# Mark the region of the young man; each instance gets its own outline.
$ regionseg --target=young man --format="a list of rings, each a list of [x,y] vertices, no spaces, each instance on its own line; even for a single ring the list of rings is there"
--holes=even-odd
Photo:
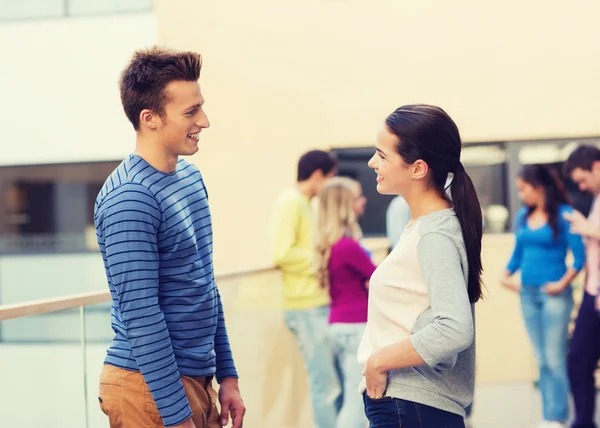
[[[565,165],[565,171],[579,187],[580,190],[592,193],[595,197],[590,214],[588,219],[576,212],[566,217],[571,222],[573,231],[587,237],[586,250],[586,267],[587,275],[585,289],[582,301],[571,340],[568,361],[570,384],[575,406],[576,413],[573,428],[591,428],[596,427],[594,420],[596,393],[594,374],[600,357],[600,316],[598,312],[600,308],[600,297],[598,293],[598,288],[600,284],[600,150],[592,146],[580,146],[570,155]]]
[[[245,409],[238,387],[237,374],[228,339],[220,296],[214,278],[212,255],[212,229],[206,189],[199,170],[179,157],[197,153],[200,132],[209,126],[198,81],[201,67],[201,56],[195,53],[155,48],[136,52],[121,76],[120,91],[123,108],[137,134],[135,152],[124,160],[108,178],[97,198],[95,212],[97,236],[113,301],[111,322],[115,337],[108,351],[100,379],[99,402],[104,413],[108,415],[111,428],[147,427],[216,428],[227,424],[230,414],[235,428],[241,428]],[[214,376],[220,384],[218,398],[222,408],[219,416],[212,381]]]
[[[276,202],[270,225],[271,250],[274,264],[281,269],[283,276],[283,306],[286,325],[297,339],[308,373],[315,424],[317,428],[334,428],[337,415],[336,401],[341,391],[332,353],[327,340],[329,301],[328,290],[319,285],[315,275],[314,258],[314,239],[315,219],[310,201],[318,193],[326,179],[334,176],[337,162],[329,152],[314,150],[303,155],[298,162],[297,186],[283,193]]]

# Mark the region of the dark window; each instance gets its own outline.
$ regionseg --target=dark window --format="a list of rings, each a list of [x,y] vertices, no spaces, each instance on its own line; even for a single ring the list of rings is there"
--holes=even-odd
[[[462,150],[462,162],[473,183],[477,193],[481,207],[484,221],[484,230],[488,233],[504,233],[510,229],[511,215],[508,206],[507,172],[506,153],[503,143],[479,143],[465,145]]]
[[[0,211],[0,254],[15,253],[72,252],[95,251],[96,247],[93,217],[94,203],[97,195],[108,175],[115,169],[119,162],[95,162],[83,163],[0,167]]]
[[[337,149],[332,150],[335,154],[339,162],[338,174],[344,176],[348,176],[360,182],[362,186],[364,195],[367,199],[367,203],[365,209],[365,213],[359,221],[362,230],[365,237],[385,236],[386,230],[386,210],[389,203],[394,197],[394,195],[382,195],[377,192],[376,176],[373,170],[368,167],[367,163],[374,153],[374,148],[369,147],[367,148],[359,148]]]
[[[469,143],[464,145],[462,153],[462,161],[475,186],[482,209],[485,223],[485,231],[489,233],[511,232],[515,216],[521,205],[515,183],[515,179],[523,164],[534,162],[544,163],[557,170],[572,199],[574,207],[585,214],[589,212],[593,198],[589,193],[581,192],[569,177],[564,176],[562,169],[564,161],[572,149],[581,144],[595,144],[600,146],[600,137],[587,138],[479,143]],[[386,231],[386,209],[394,195],[380,195],[376,189],[375,173],[366,164],[375,151],[373,147],[341,148],[333,150],[339,161],[339,174],[352,177],[362,184],[364,193],[368,201],[366,205],[365,215],[359,220],[365,236],[384,236]]]

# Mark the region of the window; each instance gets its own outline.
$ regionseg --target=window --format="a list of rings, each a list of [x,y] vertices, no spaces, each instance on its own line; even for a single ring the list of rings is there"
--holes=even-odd
[[[4,0],[0,2],[0,21],[4,21],[43,18],[57,18],[71,16],[76,16],[149,11],[153,9],[153,0],[105,0],[101,1],[95,0]]]
[[[4,21],[25,19],[46,18],[56,18],[64,16],[64,0],[5,0],[0,2],[0,20]]]
[[[482,207],[487,232],[505,232],[510,224],[505,184],[506,180],[506,157],[502,144],[489,144],[469,145],[464,148],[462,156],[463,162],[475,185]],[[359,222],[365,236],[369,237],[386,235],[386,212],[389,204],[396,195],[382,195],[377,192],[374,171],[368,167],[367,162],[373,156],[374,148],[363,148],[333,149],[339,161],[339,175],[349,176],[359,181],[362,185],[364,194],[367,199],[365,213]]]
[[[94,204],[96,197],[108,175],[115,169],[119,162],[95,162],[91,163],[63,164],[0,167],[0,249],[0,254],[18,253],[72,252],[93,251],[97,249],[93,219]]]
[[[531,163],[544,163],[556,170],[563,181],[576,209],[585,214],[589,212],[593,198],[589,193],[581,192],[569,177],[564,176],[562,169],[564,162],[572,151],[579,145],[588,144],[600,146],[600,137],[590,138],[557,139],[538,141],[524,141],[468,143],[463,146],[461,159],[475,186],[482,209],[486,233],[504,233],[512,231],[513,220],[521,206],[514,181],[523,165]],[[375,150],[371,147],[366,148],[341,148],[333,150],[339,160],[339,174],[349,176],[361,182],[365,196],[368,200],[364,216],[359,220],[365,236],[384,236],[386,231],[386,209],[393,197],[389,195],[380,195],[377,191],[373,171],[366,165]]]
[[[510,212],[508,208],[508,199],[506,185],[507,178],[506,155],[503,143],[483,143],[481,144],[469,144],[464,146],[461,153],[461,160],[475,187],[481,207],[484,221],[484,230],[488,233],[504,233],[510,229]]]
[[[153,9],[153,0],[105,0],[101,1],[95,0],[68,0],[67,10],[67,14],[71,16],[94,15],[99,14],[122,13],[130,12],[149,11]]]
[[[376,185],[375,174],[372,169],[368,167],[367,163],[374,153],[374,148],[370,147],[366,148],[359,148],[337,149],[331,150],[335,154],[338,160],[338,174],[344,176],[348,176],[360,182],[362,186],[364,195],[367,199],[367,203],[365,207],[365,213],[359,221],[362,230],[365,237],[385,236],[386,230],[386,210],[389,203],[395,197],[392,195],[382,195],[377,192]]]

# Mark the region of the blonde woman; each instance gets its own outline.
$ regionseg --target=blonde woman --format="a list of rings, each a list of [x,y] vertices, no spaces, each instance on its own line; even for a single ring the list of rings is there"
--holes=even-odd
[[[339,365],[343,379],[343,404],[336,422],[336,428],[364,428],[366,421],[361,395],[356,391],[361,379],[361,368],[356,359],[359,344],[367,322],[368,292],[367,288],[369,279],[376,267],[365,250],[358,241],[362,235],[356,216],[362,214],[366,200],[362,194],[362,190],[356,181],[345,177],[336,177],[327,181],[321,190],[320,195],[317,247],[317,262],[318,276],[321,286],[328,289],[331,299],[331,305],[329,319],[329,331],[334,355]]]

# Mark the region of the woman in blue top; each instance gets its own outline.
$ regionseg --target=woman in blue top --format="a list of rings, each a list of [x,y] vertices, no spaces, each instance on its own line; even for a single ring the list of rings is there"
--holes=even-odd
[[[520,292],[522,311],[527,331],[533,346],[539,368],[544,420],[541,427],[562,427],[568,418],[568,406],[569,390],[566,361],[568,326],[573,305],[571,282],[585,264],[585,250],[581,236],[570,233],[570,227],[563,214],[572,212],[566,193],[555,172],[543,165],[528,165],[522,169],[516,183],[519,190],[519,197],[524,205],[518,214],[515,224],[516,244],[502,282],[507,288]],[[574,264],[567,269],[565,260],[569,249],[573,253]],[[521,285],[512,281],[510,277],[519,269],[521,273]]]

